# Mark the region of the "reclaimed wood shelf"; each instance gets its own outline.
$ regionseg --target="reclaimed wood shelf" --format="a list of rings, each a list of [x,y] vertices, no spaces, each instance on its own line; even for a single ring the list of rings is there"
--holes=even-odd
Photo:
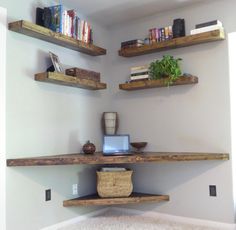
[[[35,24],[24,20],[20,20],[20,21],[11,22],[8,26],[9,30],[23,34],[32,37],[52,43],[83,53],[93,56],[104,55],[106,54],[106,49],[97,46],[92,44],[88,44],[79,40],[77,40],[68,36],[64,35],[60,33],[53,32],[53,31],[49,29]]]
[[[223,40],[225,39],[224,30],[220,29],[219,30],[209,31],[211,32],[206,32],[194,35],[189,35],[184,37],[176,38],[166,41],[159,42],[148,45],[144,45],[140,47],[124,48],[123,48],[118,51],[120,56],[127,57],[131,57],[143,55],[153,53],[155,52],[168,50],[178,48],[190,46],[199,44],[204,43],[218,41]]]
[[[63,73],[53,72],[43,72],[45,73],[41,73],[35,74],[35,80],[37,81],[51,83],[68,86],[86,89],[93,90],[100,90],[108,88],[106,87],[108,86],[104,83],[99,82],[91,80],[85,79],[80,79],[76,77],[62,74]]]
[[[167,162],[190,161],[195,161],[218,160],[229,160],[229,153],[205,153],[173,152],[154,152],[134,153],[129,155],[111,156],[105,156],[100,152],[93,154],[92,155],[80,154],[82,153],[49,156],[35,157],[23,158],[11,159],[7,159],[7,166],[11,167],[14,166],[38,166],[61,165],[65,165],[88,164],[121,164],[136,163]]]
[[[150,194],[136,193],[132,193],[129,197],[113,198],[102,198],[97,195],[97,194],[80,197],[75,199],[67,200],[63,201],[63,205],[64,207],[77,206],[81,206],[100,205],[109,205],[128,204],[134,204],[148,202],[156,202],[169,201],[169,196],[167,195],[158,195]]]
[[[167,87],[166,83],[164,82],[167,80],[163,79],[159,79],[157,80],[143,80],[133,81],[128,83],[124,83],[119,85],[119,89],[128,91],[144,89],[153,88]],[[181,77],[171,84],[169,86],[183,85],[196,84],[198,83],[198,77],[194,76],[181,76]]]

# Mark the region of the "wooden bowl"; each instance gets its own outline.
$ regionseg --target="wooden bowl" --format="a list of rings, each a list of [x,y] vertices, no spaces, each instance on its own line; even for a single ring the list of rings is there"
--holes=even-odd
[[[131,142],[130,145],[136,149],[137,149],[138,152],[147,145],[147,142]]]

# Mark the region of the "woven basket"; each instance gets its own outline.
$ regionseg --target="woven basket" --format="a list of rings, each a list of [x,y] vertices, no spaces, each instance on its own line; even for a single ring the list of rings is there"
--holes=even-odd
[[[125,170],[127,171],[123,171],[107,172],[97,171],[97,191],[99,196],[104,198],[109,197],[114,197],[112,198],[119,197],[127,197],[132,193],[133,187],[132,181],[131,177],[133,172],[132,170]]]

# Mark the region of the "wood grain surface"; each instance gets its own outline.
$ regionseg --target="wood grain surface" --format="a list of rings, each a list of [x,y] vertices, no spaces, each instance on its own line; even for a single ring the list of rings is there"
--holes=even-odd
[[[162,162],[167,162],[190,161],[195,161],[218,160],[229,160],[229,153],[207,153],[173,152],[154,152],[134,153],[129,155],[111,156],[104,156],[101,152],[97,152],[97,153],[89,155],[79,153],[49,156],[35,157],[24,158],[10,159],[7,160],[7,166],[35,166],[58,165],[64,165],[87,164],[124,164],[133,163]]]
[[[148,45],[144,45],[140,47],[126,48],[120,49],[118,52],[120,56],[127,57],[132,57],[136,56],[143,55],[160,51],[163,51],[178,48],[190,46],[199,44],[204,43],[217,41],[225,39],[224,30],[213,30],[215,31],[206,32],[194,35],[190,35],[183,37],[173,39],[166,41],[159,42]]]
[[[106,50],[102,48],[92,44],[89,44],[62,34],[60,33],[53,32],[53,31],[49,29],[35,24],[24,20],[20,20],[20,21],[11,22],[8,26],[9,30],[23,34],[32,37],[52,43],[83,53],[93,56],[104,55],[106,54]]]
[[[66,200],[62,203],[64,207],[75,206],[80,206],[99,205],[115,205],[122,204],[135,203],[154,202],[169,201],[169,196],[167,195],[158,195],[150,194],[136,193],[132,193],[129,197],[113,198],[101,198],[96,194],[78,198],[70,200]]]

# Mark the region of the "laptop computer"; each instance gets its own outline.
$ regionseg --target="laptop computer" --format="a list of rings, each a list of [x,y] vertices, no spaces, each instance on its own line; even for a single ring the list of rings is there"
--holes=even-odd
[[[108,155],[106,156],[115,155],[126,155],[131,154],[130,149],[130,139],[129,135],[125,134],[127,135],[104,135],[103,144],[103,155]]]

